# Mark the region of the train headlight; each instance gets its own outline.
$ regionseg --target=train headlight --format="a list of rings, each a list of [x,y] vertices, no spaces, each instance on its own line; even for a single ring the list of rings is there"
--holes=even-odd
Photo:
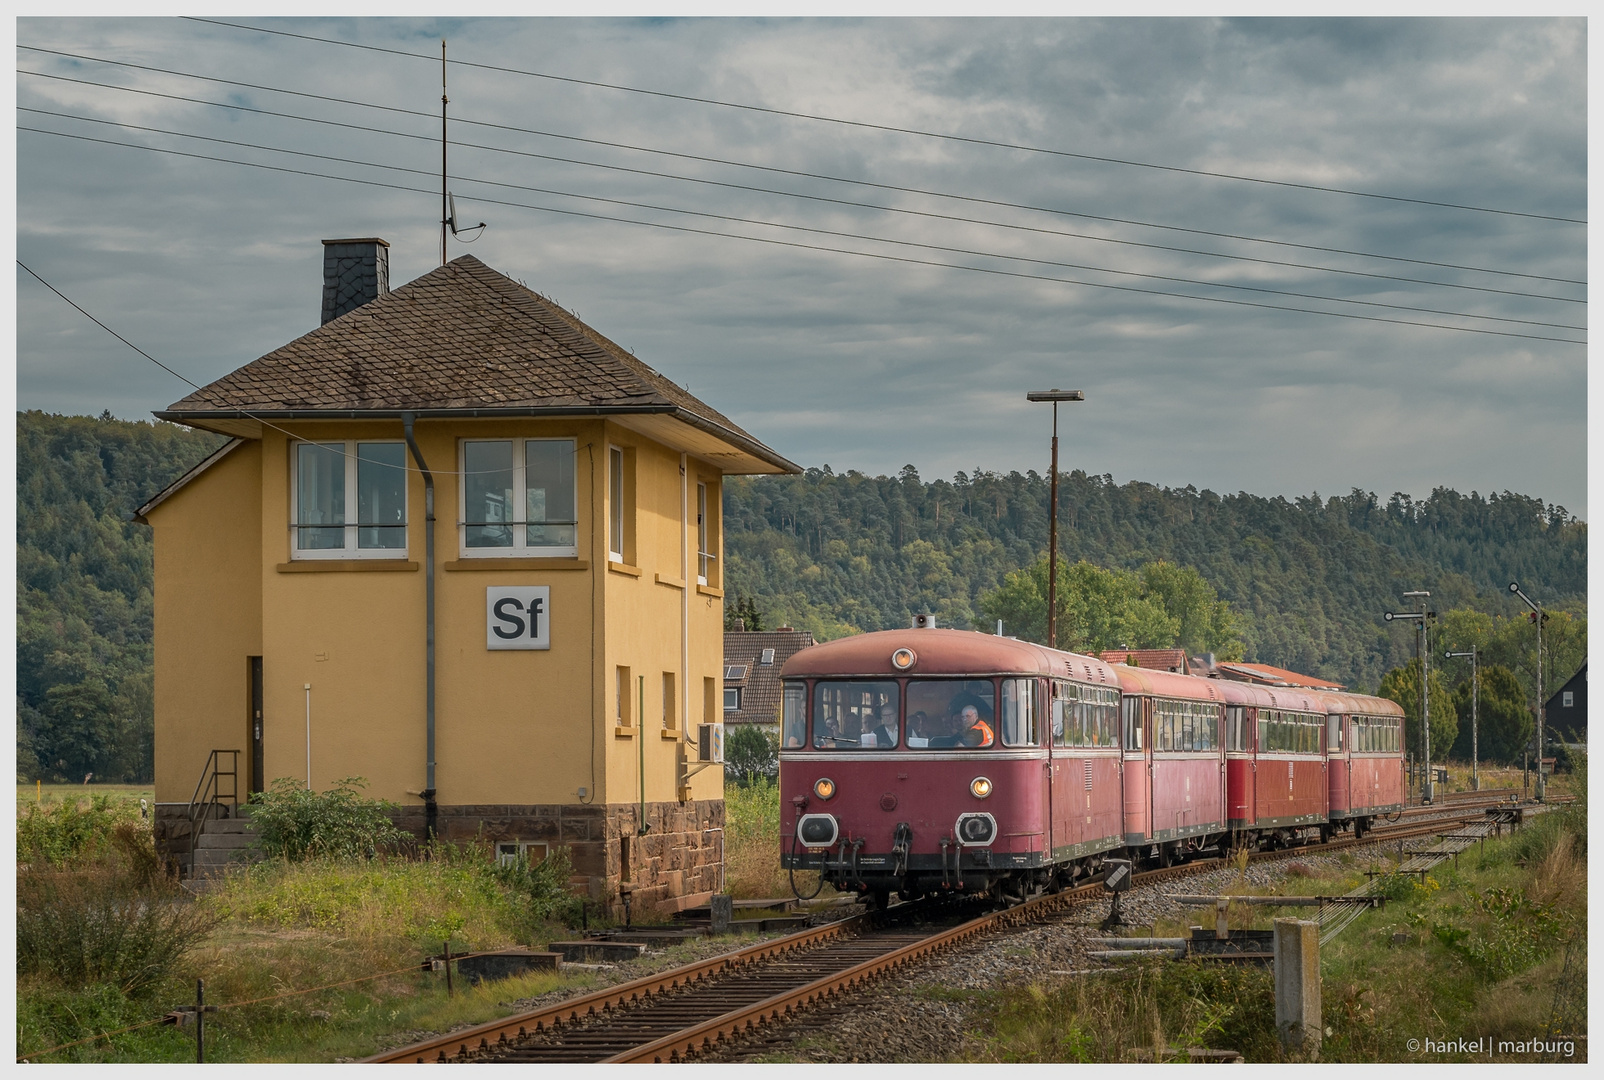
[[[993,787],[992,782],[984,776],[974,778],[971,782],[970,787],[971,794],[978,798],[983,799],[988,797],[992,793]]]
[[[894,667],[901,671],[905,671],[912,667],[916,660],[916,656],[912,649],[904,647],[895,650],[890,658]]]
[[[836,792],[836,786],[832,779],[825,778],[820,778],[815,783],[813,787],[814,792],[820,800],[827,801],[833,797]]]

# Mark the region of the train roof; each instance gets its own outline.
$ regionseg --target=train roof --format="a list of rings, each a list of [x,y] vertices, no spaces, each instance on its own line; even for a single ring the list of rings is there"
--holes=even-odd
[[[1223,681],[1125,665],[1115,665],[1113,669],[1116,673],[1124,693],[1219,702],[1225,700],[1222,690]]]
[[[1327,713],[1327,706],[1314,691],[1301,687],[1273,687],[1221,679],[1215,680],[1224,692],[1224,699],[1228,704],[1270,709],[1280,709],[1319,713]]]
[[[1319,691],[1315,694],[1323,703],[1327,712],[1333,714],[1353,714],[1403,717],[1405,713],[1401,705],[1389,699],[1345,692]]]
[[[861,675],[888,676],[951,676],[1007,674],[1051,676],[1118,687],[1120,683],[1113,667],[1097,658],[1050,649],[1025,641],[975,632],[946,629],[901,629],[866,633],[817,644],[794,654],[783,666],[781,674],[786,678]],[[905,670],[892,665],[892,654],[903,647],[914,652],[914,663]]]

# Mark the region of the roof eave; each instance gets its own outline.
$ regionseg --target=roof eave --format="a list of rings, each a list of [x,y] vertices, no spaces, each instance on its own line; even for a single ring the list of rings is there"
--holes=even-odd
[[[237,436],[234,426],[242,421],[265,423],[276,421],[382,419],[399,418],[403,412],[409,412],[419,419],[450,418],[537,417],[547,418],[646,415],[666,415],[704,433],[711,435],[783,473],[795,475],[802,473],[802,468],[749,436],[671,403],[648,403],[643,405],[474,407],[462,408],[373,409],[189,410],[164,410],[152,414],[161,420]],[[226,424],[228,428],[218,429],[215,424]]]

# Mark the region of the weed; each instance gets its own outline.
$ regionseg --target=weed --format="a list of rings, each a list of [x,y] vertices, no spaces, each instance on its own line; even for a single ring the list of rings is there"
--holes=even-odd
[[[392,847],[408,839],[408,835],[395,827],[388,816],[391,805],[385,801],[363,798],[359,793],[367,782],[358,776],[344,779],[323,792],[311,791],[292,778],[276,778],[270,790],[253,797],[252,816],[257,845],[270,857],[299,860],[315,857],[371,857],[383,848]]]

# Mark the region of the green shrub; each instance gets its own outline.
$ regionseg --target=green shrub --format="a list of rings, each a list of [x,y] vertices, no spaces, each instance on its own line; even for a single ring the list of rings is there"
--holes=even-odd
[[[778,776],[779,737],[777,733],[771,733],[756,725],[731,726],[724,741],[724,757],[727,776],[733,774],[738,784],[744,787],[761,782],[773,782]]]
[[[217,917],[194,903],[174,885],[159,877],[148,883],[112,868],[98,867],[78,871],[23,870],[17,879],[17,968],[19,976],[41,975],[72,988],[105,982],[133,996],[155,984],[193,947],[217,925]]]
[[[409,839],[409,835],[394,826],[389,816],[390,802],[362,797],[358,792],[367,785],[361,776],[343,779],[323,793],[307,790],[301,782],[288,777],[275,780],[270,790],[253,797],[251,815],[258,847],[269,857],[297,861],[313,858],[367,858]]]
[[[133,841],[135,833],[142,829],[148,839],[149,830],[128,805],[115,805],[106,795],[93,795],[86,808],[75,799],[51,806],[28,804],[17,818],[17,860],[38,868],[49,867],[60,869],[102,860],[116,851],[120,845],[114,837],[120,827],[125,831],[124,843]]]
[[[579,919],[580,899],[568,891],[568,881],[571,875],[571,859],[569,849],[565,847],[553,849],[545,859],[532,863],[522,854],[515,860],[507,863],[489,862],[486,867],[492,878],[513,895],[518,909],[527,921],[526,932],[532,932],[541,924],[554,920],[570,923]]]

